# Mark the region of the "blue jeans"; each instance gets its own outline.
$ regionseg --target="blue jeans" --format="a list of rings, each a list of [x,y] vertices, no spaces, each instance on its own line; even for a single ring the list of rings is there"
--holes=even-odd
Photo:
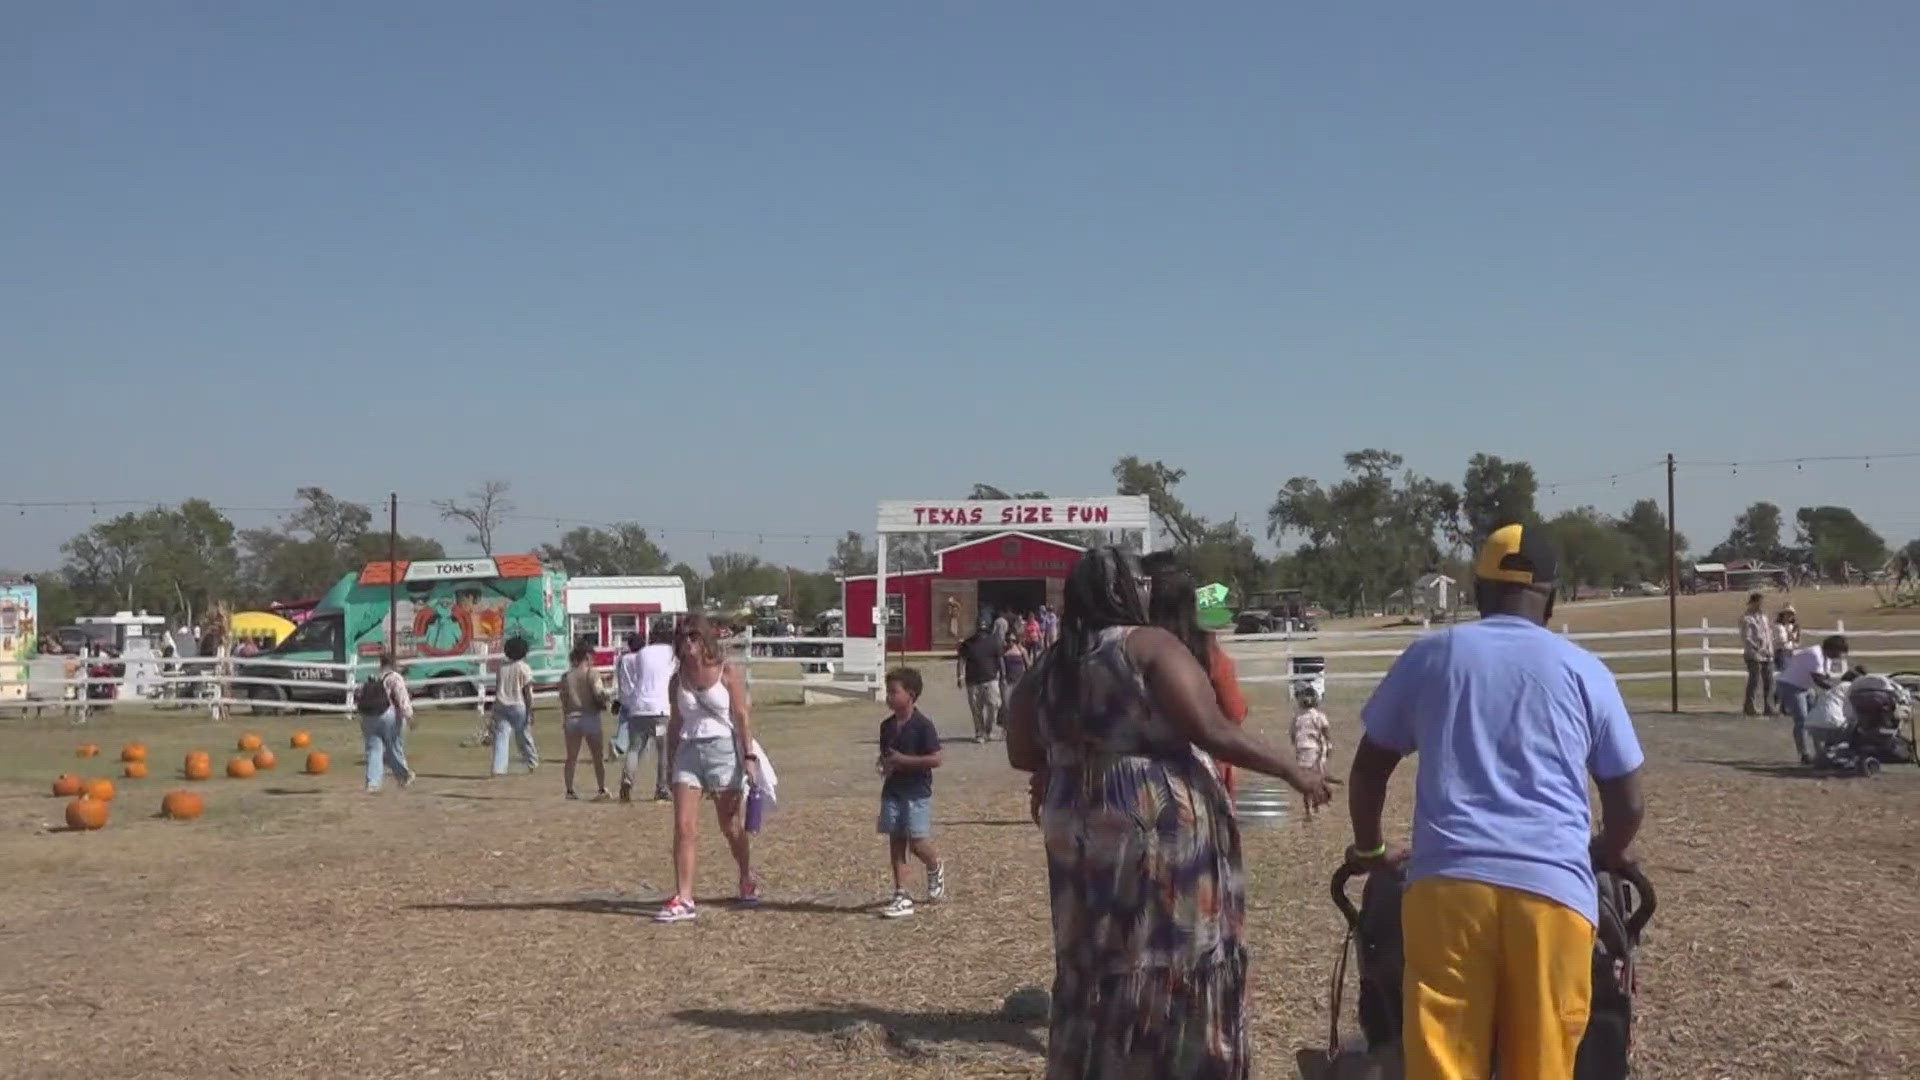
[[[1776,688],[1784,712],[1792,721],[1792,731],[1796,749],[1803,760],[1809,760],[1811,756],[1806,737],[1806,726],[1810,691],[1784,682],[1776,682]]]
[[[367,758],[366,783],[371,790],[382,786],[384,767],[390,767],[395,776],[404,784],[411,781],[414,774],[406,759],[405,748],[405,725],[391,708],[376,716],[361,716],[361,726]]]
[[[653,741],[657,760],[655,792],[656,797],[665,797],[667,793],[668,766],[664,734],[655,734],[666,722],[666,717],[636,714],[623,709],[621,721],[617,726],[616,745],[625,740],[619,755],[623,758],[622,792],[629,792],[636,781],[649,741]]]
[[[522,764],[530,771],[538,764],[538,754],[530,728],[530,716],[524,705],[509,705],[496,703],[493,709],[494,728],[492,774],[498,776],[506,773],[508,764],[508,735],[511,734],[518,749]]]

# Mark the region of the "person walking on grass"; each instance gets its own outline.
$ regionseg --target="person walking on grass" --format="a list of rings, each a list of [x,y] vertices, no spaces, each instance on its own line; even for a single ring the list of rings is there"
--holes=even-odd
[[[1219,761],[1279,777],[1323,804],[1329,795],[1325,777],[1298,769],[1287,754],[1221,716],[1213,685],[1188,645],[1149,621],[1148,578],[1134,554],[1112,545],[1086,551],[1067,580],[1061,637],[1016,690],[1008,714],[1006,748],[1012,768],[1037,774],[1050,893],[1055,964],[1046,1073],[1050,1079],[1124,1077],[1236,1078],[1248,1076],[1252,1049],[1248,1009],[1245,889],[1239,829],[1225,790],[1197,749]]]
[[[604,735],[601,715],[607,704],[607,697],[592,666],[593,648],[583,641],[574,646],[570,654],[570,667],[561,680],[560,693],[565,749],[563,776],[566,799],[577,799],[575,784],[577,764],[583,744],[590,754],[596,782],[595,802],[609,801],[611,797],[606,786],[606,766],[604,754]]]
[[[529,774],[538,768],[538,753],[532,732],[534,712],[533,672],[526,660],[529,650],[525,637],[513,636],[504,643],[505,660],[496,675],[491,738],[492,756],[491,775],[498,777],[507,773],[510,740],[517,747],[524,768]]]
[[[1558,557],[1538,528],[1509,524],[1492,532],[1475,563],[1480,620],[1423,637],[1404,650],[1362,711],[1363,734],[1349,773],[1350,865],[1365,872],[1405,864],[1408,885],[1402,909],[1404,1070],[1408,1080],[1453,1080],[1497,1074],[1504,1080],[1570,1080],[1589,1013],[1598,891],[1595,870],[1622,870],[1645,813],[1639,776],[1644,756],[1615,678],[1598,657],[1549,630]],[[1411,854],[1386,845],[1381,820],[1391,775],[1408,754],[1418,754]],[[1603,821],[1595,838],[1587,786],[1597,780]]]
[[[395,658],[389,650],[380,653],[378,673],[367,681],[357,692],[356,701],[366,753],[366,789],[368,793],[378,793],[382,787],[384,768],[390,768],[403,789],[412,786],[416,775],[406,759],[405,743],[407,730],[414,722],[414,710],[404,676],[399,672]]]
[[[676,665],[672,646],[664,641],[648,642],[638,634],[628,636],[628,651],[615,663],[616,684],[626,742],[619,795],[621,802],[629,802],[649,740],[653,743],[656,760],[656,773],[653,797],[656,801],[668,801],[668,759],[665,734],[670,706],[668,690]]]
[[[1742,650],[1747,675],[1743,711],[1746,716],[1773,715],[1774,681],[1772,628],[1765,611],[1763,594],[1756,592],[1750,595],[1741,624]],[[1756,694],[1758,692],[1760,705],[1756,708]]]
[[[694,896],[699,808],[704,794],[714,800],[718,825],[731,850],[738,869],[738,903],[750,906],[759,902],[758,885],[751,870],[751,838],[745,827],[743,811],[748,784],[761,782],[750,729],[750,699],[742,671],[724,658],[724,646],[714,626],[703,614],[693,614],[676,631],[674,648],[678,665],[669,690],[671,712],[666,740],[673,770],[675,894],[655,916],[656,921],[671,923],[696,919]]]
[[[884,777],[878,831],[888,837],[894,895],[880,914],[888,919],[912,916],[916,907],[906,888],[909,853],[925,867],[927,900],[936,903],[946,898],[945,867],[932,843],[932,774],[942,763],[940,741],[934,724],[917,708],[924,686],[919,671],[903,667],[886,676],[886,701],[892,713],[880,724],[878,768]]]
[[[996,638],[990,626],[982,626],[959,646],[956,665],[956,683],[964,689],[972,717],[975,743],[990,742],[995,725],[999,724],[1003,700],[1002,696],[1004,632]]]

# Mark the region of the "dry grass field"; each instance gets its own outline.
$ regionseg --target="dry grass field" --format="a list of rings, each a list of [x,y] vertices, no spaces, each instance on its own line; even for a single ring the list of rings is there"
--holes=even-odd
[[[427,714],[411,741],[422,779],[410,790],[363,794],[356,737],[341,718],[310,716],[214,723],[181,713],[111,712],[86,723],[6,718],[0,740],[0,1076],[37,1078],[770,1076],[903,1077],[1039,1076],[1045,1028],[1001,1019],[1007,994],[1051,978],[1046,891],[1039,843],[1025,815],[1024,780],[1007,769],[1000,747],[952,743],[937,782],[937,837],[951,865],[952,899],[895,923],[874,916],[885,895],[884,843],[873,835],[875,708],[762,707],[758,727],[782,774],[783,806],[756,847],[768,902],[757,911],[730,910],[731,872],[716,832],[703,831],[700,921],[660,927],[647,918],[671,887],[665,807],[562,801],[553,715],[539,719],[545,765],[537,775],[487,780],[482,751],[458,748],[472,714]],[[1783,725],[1710,715],[1646,717],[1651,817],[1641,852],[1661,902],[1642,954],[1638,1064],[1646,1077],[1912,1077],[1920,1068],[1920,773],[1900,766],[1871,781],[1813,777],[1792,766]],[[1327,981],[1342,929],[1325,887],[1348,834],[1339,808],[1325,818],[1246,827],[1258,1076],[1290,1077],[1293,1051],[1325,1040]],[[249,780],[206,781],[207,816],[185,824],[152,817],[188,749],[210,749],[218,765],[248,729],[282,751],[280,769]],[[48,784],[62,770],[117,776],[120,744],[136,737],[150,746],[153,778],[121,781],[111,824],[99,833],[67,833]],[[287,736],[306,727],[336,761],[329,776],[301,776]],[[957,694],[938,677],[926,707],[950,736],[967,728]],[[1340,763],[1355,742],[1353,692],[1334,696]],[[1284,701],[1266,687],[1254,694],[1259,728],[1281,733]],[[1401,776],[1389,819],[1405,821],[1408,775]],[[76,761],[76,743],[100,743],[102,759]]]

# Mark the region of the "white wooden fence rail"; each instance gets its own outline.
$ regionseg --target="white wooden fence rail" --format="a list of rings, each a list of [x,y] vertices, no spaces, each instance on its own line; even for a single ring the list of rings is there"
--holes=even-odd
[[[277,660],[266,657],[139,659],[125,662],[130,673],[118,677],[64,676],[64,655],[26,661],[0,660],[0,689],[24,687],[24,694],[0,696],[0,709],[67,709],[81,714],[114,702],[89,699],[89,692],[104,687],[140,687],[140,698],[165,707],[206,710],[217,716],[227,709],[351,713],[353,691],[376,667],[371,659],[345,663]],[[729,651],[743,667],[750,686],[796,688],[805,703],[878,698],[884,662],[872,638],[760,638],[747,633],[728,640]],[[1327,683],[1364,686],[1378,682],[1406,644],[1430,629],[1408,629],[1221,636],[1244,684],[1284,684],[1301,677],[1295,661],[1321,661]],[[1668,628],[1661,628],[1566,634],[1607,662],[1620,682],[1667,681]],[[410,690],[440,706],[488,707],[499,654],[401,660],[400,667],[460,667],[464,673],[408,679]],[[1745,681],[1738,628],[1703,623],[1681,630],[1681,677],[1698,681],[1702,694],[1711,700],[1715,680]],[[1920,628],[1848,631],[1843,623],[1829,630],[1803,629],[1802,642],[1812,644],[1831,634],[1845,634],[1853,648],[1851,656],[1878,671],[1920,670]],[[281,701],[284,690],[304,689],[311,700]],[[530,657],[565,660],[558,651]],[[537,697],[553,696],[552,686],[536,689]],[[611,667],[600,666],[602,677],[611,683]]]

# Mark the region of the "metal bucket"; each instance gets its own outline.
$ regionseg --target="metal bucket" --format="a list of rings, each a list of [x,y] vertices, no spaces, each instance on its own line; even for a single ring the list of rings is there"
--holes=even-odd
[[[1245,824],[1277,824],[1289,816],[1293,804],[1299,797],[1288,787],[1265,784],[1248,784],[1242,783],[1234,801],[1236,816]]]

